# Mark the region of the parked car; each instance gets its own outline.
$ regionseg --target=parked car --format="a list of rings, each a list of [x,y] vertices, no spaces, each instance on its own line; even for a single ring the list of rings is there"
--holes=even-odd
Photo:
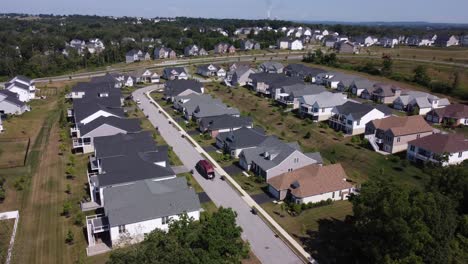
[[[213,179],[215,178],[215,174],[214,170],[213,165],[206,160],[201,160],[196,164],[196,168],[199,173],[204,177],[208,179]]]

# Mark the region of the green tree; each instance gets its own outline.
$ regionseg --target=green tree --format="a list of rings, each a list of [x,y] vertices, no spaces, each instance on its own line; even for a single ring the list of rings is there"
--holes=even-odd
[[[414,73],[413,80],[414,82],[424,86],[428,86],[430,84],[431,80],[431,79],[427,72],[427,68],[424,66],[420,65],[416,67],[413,72]]]
[[[72,231],[70,230],[68,230],[65,240],[66,243],[69,244],[73,244],[74,240],[74,235]]]
[[[393,68],[393,61],[390,56],[386,56],[383,58],[382,67],[382,74],[386,76],[388,76],[392,74]]]
[[[62,209],[62,215],[68,217],[70,216],[70,214],[72,207],[71,203],[68,201],[67,201],[63,204]]]

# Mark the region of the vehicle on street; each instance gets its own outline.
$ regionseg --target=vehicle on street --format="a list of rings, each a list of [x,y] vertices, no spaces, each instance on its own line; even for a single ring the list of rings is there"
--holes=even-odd
[[[204,177],[212,180],[215,178],[215,174],[213,165],[206,160],[201,160],[196,164],[196,168],[199,173]]]

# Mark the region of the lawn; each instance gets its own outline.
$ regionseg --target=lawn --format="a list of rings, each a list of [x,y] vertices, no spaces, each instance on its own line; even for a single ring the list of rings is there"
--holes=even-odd
[[[390,156],[383,156],[371,150],[366,146],[351,142],[351,138],[342,136],[338,133],[324,125],[320,125],[309,120],[299,118],[293,113],[284,113],[282,108],[275,105],[270,99],[258,97],[248,90],[244,88],[234,89],[228,90],[225,86],[217,85],[206,85],[210,93],[224,101],[225,103],[238,108],[245,115],[250,115],[254,120],[255,125],[263,127],[267,133],[278,136],[279,138],[289,142],[296,141],[300,144],[304,152],[319,151],[324,158],[326,163],[341,163],[345,169],[349,178],[359,184],[364,182],[371,177],[389,178],[400,184],[405,185],[421,186],[429,177],[423,171],[416,167],[409,165],[399,156],[394,155]],[[304,138],[308,131],[312,136],[309,138]]]
[[[16,219],[0,219],[0,263],[5,263],[7,255],[7,253],[12,233],[15,220]]]
[[[29,143],[29,138],[17,138],[15,139],[0,139],[0,168],[6,168],[23,166],[24,164],[27,151]]]

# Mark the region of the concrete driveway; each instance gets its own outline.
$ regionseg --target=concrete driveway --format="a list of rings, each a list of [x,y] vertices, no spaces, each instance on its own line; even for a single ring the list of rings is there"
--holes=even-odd
[[[217,177],[214,181],[207,180],[195,171],[194,176],[197,181],[216,205],[231,208],[237,212],[237,223],[242,227],[243,231],[242,235],[243,239],[249,242],[252,250],[262,263],[279,263],[283,264],[294,263],[303,263],[299,257],[279,238],[275,237],[275,233],[258,216],[254,215],[250,212],[251,208],[247,204],[231,186]],[[178,156],[186,168],[191,169],[203,157],[186,139],[181,137],[181,132],[171,125],[163,114],[159,113],[157,109],[143,93],[153,90],[155,88],[150,86],[133,92],[134,100],[140,99],[141,103],[139,107],[143,109],[145,114],[153,125],[158,127],[161,134],[168,144],[173,147],[173,150]]]

